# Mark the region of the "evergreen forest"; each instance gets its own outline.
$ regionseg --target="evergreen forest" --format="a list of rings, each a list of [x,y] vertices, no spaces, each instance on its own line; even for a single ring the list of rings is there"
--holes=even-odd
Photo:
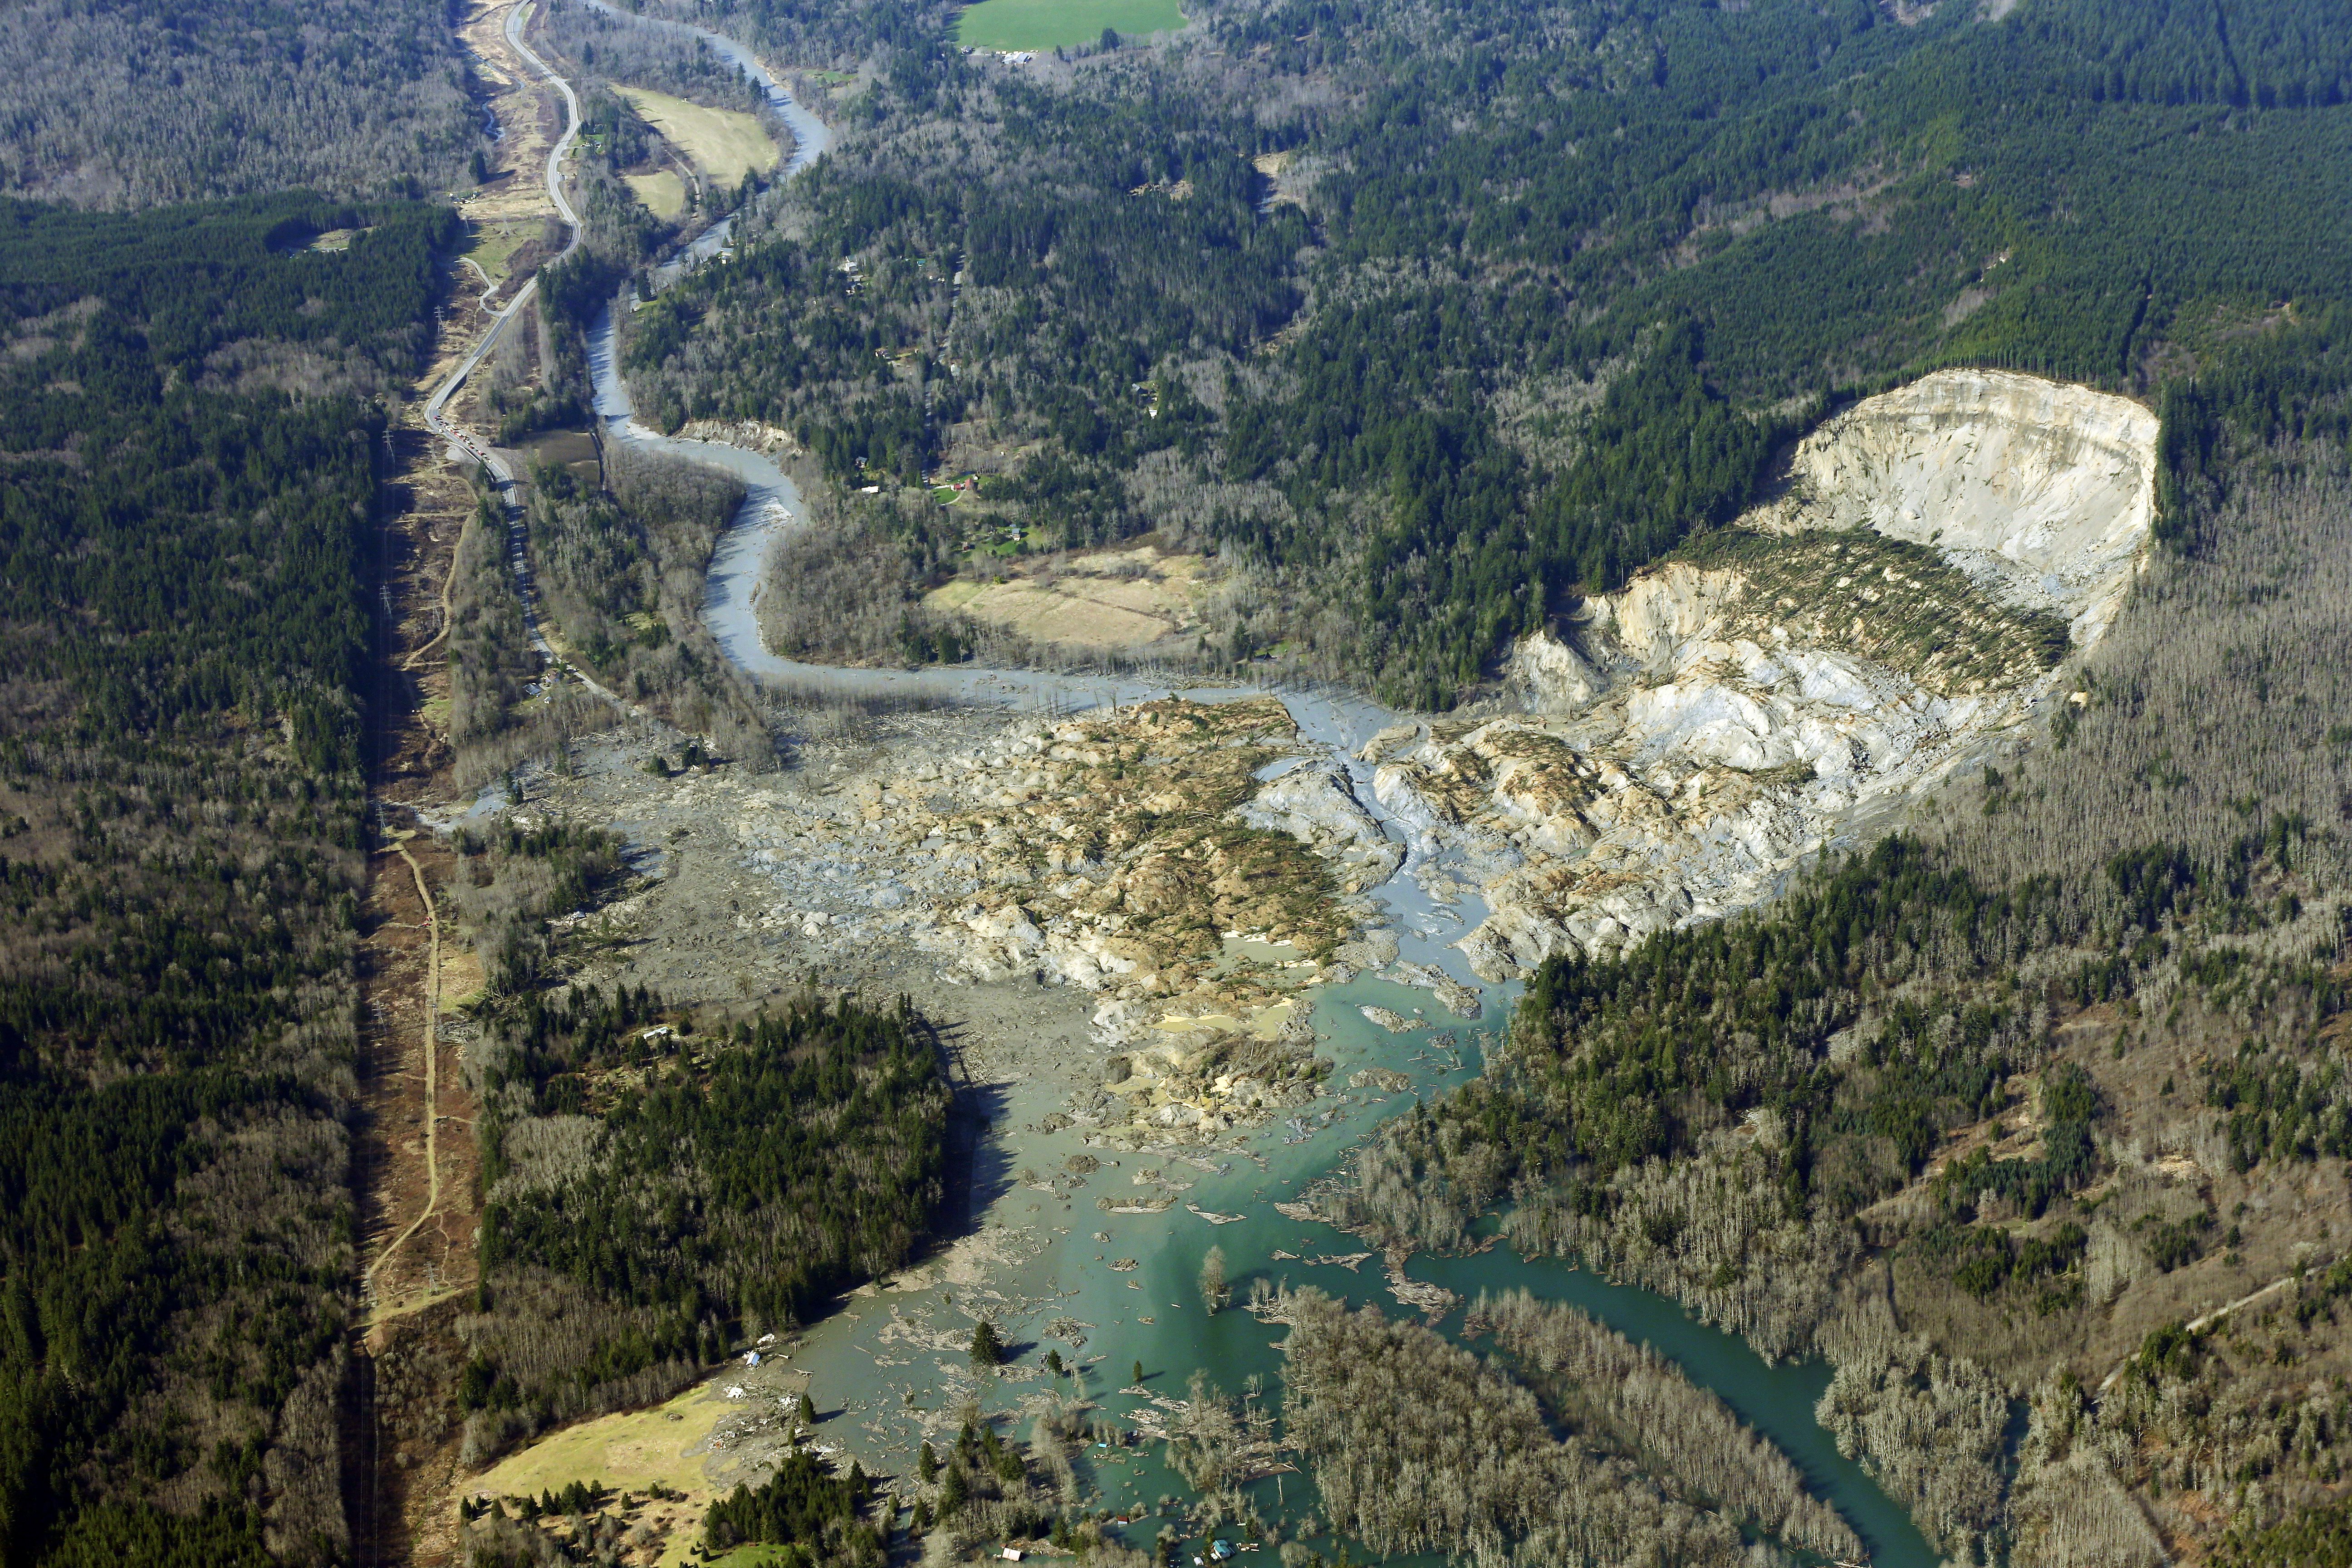
[[[356,1060],[353,958],[367,753],[364,689],[384,426],[371,389],[418,372],[450,215],[415,203],[352,205],[288,195],[114,216],[12,202],[0,214],[0,289],[9,348],[0,383],[0,885],[8,900],[0,973],[0,1555],[9,1563],[339,1562],[347,1549],[336,1426],[357,1239],[349,1176]],[[331,228],[363,230],[343,253],[309,252],[308,240]]]
[[[608,311],[638,418],[775,454],[804,493],[761,605],[772,652],[814,663],[1044,662],[1066,655],[969,606],[1146,543],[1199,575],[1197,619],[1152,647],[1155,672],[1328,681],[1448,730],[1496,713],[1513,646],[1673,563],[1698,572],[1771,561],[1785,583],[1829,558],[1731,524],[1780,492],[1792,447],[1828,418],[1934,370],[2005,368],[2122,395],[2154,412],[2156,538],[2095,646],[2040,610],[1973,632],[1924,616],[1900,658],[2017,661],[2051,684],[1931,789],[1770,847],[1770,901],[1527,963],[1485,1072],[1446,1094],[1398,1101],[1349,1164],[1299,1199],[1392,1258],[1506,1244],[1668,1296],[1771,1359],[1826,1368],[1813,1415],[1945,1560],[2054,1567],[2352,1563],[2352,10],[2339,0],[1191,0],[1184,27],[1009,58],[958,45],[950,0],[631,0],[622,8],[721,28],[759,52],[836,134],[804,173],[710,177],[622,88],[771,114],[722,55],[582,0],[536,0],[537,47],[579,89],[575,237],[510,153],[562,133],[493,123],[482,11],[393,1],[26,0],[0,19],[0,1568],[379,1567],[382,1481],[477,1563],[618,1561],[652,1510],[583,1478],[512,1516],[465,1485],[572,1421],[650,1414],[766,1334],[786,1335],[908,1264],[955,1207],[950,1053],[900,977],[950,976],[946,944],[895,973],[856,966],[953,904],[869,922],[775,901],[702,931],[768,962],[833,943],[824,989],[679,963],[633,817],[525,811],[573,790],[574,742],[616,734],[682,814],[763,773],[813,815],[882,843],[881,752],[972,717],[762,689],[702,625],[710,562],[741,486],[605,439],[588,346]],[[1457,1342],[1404,1319],[1201,1266],[1209,1312],[1288,1324],[1281,1411],[1327,1524],[1375,1549],[1526,1563],[1841,1558],[1862,1548],[1811,1479],[1676,1368],[1580,1313],[1520,1294],[1473,1304]],[[406,1327],[355,1354],[364,1327],[361,978],[398,514],[437,484],[457,499],[421,770],[448,799],[431,952],[479,976],[462,1005],[463,1277]],[[958,1398],[1035,1374],[1009,1443],[976,1401],[929,1426],[916,1480],[785,1457],[665,1525],[695,1554],[773,1563],[879,1563],[902,1505],[949,1546],[1038,1539],[1126,1568],[1086,1468],[1133,1434],[1091,1424],[1082,1340],[997,1304],[933,1345]],[[1236,1479],[1277,1451],[1265,1389],[1144,1391],[1213,1524],[1251,1514]],[[511,510],[436,444],[395,483],[398,435],[499,295],[536,279],[455,415],[519,458]],[[1056,822],[1020,881],[1138,876],[1115,822]],[[1370,905],[1330,895],[1316,964],[1373,952]],[[1884,542],[1867,562],[1970,591],[1932,544]],[[926,929],[1024,933],[1025,891]],[[394,1452],[361,1454],[359,1413],[384,1372]],[[940,796],[980,770],[942,742],[919,782]],[[910,837],[973,868],[1002,837]],[[1148,826],[1202,800],[1102,796]],[[723,261],[671,268],[680,247],[730,222]],[[1793,790],[1827,777],[1740,766],[1733,788]],[[1010,967],[1026,1022],[1070,1001]]]
[[[838,1291],[900,1267],[933,1235],[948,1177],[944,1133],[950,1097],[938,1040],[905,997],[887,1008],[809,994],[724,1029],[698,1033],[692,1016],[645,990],[565,982],[566,957],[545,935],[544,915],[607,899],[626,876],[612,835],[556,825],[464,842],[492,974],[486,1041],[468,1063],[484,1110],[478,1294],[458,1331],[471,1351],[462,1390],[468,1459],[486,1460],[552,1422],[668,1397],[744,1342],[812,1320]],[[790,1541],[795,1536],[740,1533],[733,1539]],[[510,883],[541,889],[516,900]]]
[[[2268,0],[2227,25],[2211,7],[2043,0],[1999,17],[1961,5],[1545,5],[1226,4],[1163,50],[1074,50],[1050,73],[911,47],[840,112],[847,132],[822,165],[757,209],[772,237],[668,290],[632,321],[626,360],[639,407],[670,428],[691,417],[755,419],[787,427],[844,488],[978,470],[985,499],[960,531],[877,511],[902,539],[896,598],[1013,552],[1078,550],[1142,534],[1221,553],[1249,580],[1204,657],[1213,664],[1270,652],[1310,672],[1361,680],[1394,705],[1441,708],[1478,689],[1508,639],[1737,513],[1769,484],[1780,445],[1843,402],[1943,364],[2013,366],[2151,397],[2195,384],[2218,353],[2347,300],[2352,22],[2312,0]],[[781,7],[740,14],[751,37],[793,37]]]
[[[167,204],[310,189],[344,196],[436,196],[479,174],[485,125],[472,101],[472,64],[456,45],[446,7],[416,0],[381,4],[340,0],[299,7],[219,0],[110,0],[103,5],[40,0],[9,8],[0,31],[0,191],[87,207],[135,212]]]

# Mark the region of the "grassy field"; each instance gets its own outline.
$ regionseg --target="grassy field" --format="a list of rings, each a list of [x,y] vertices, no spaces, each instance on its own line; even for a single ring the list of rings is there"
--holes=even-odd
[[[1105,26],[1129,37],[1180,28],[1186,24],[1175,0],[983,0],[961,11],[956,32],[960,42],[967,46],[997,50],[1044,49],[1097,41]]]
[[[655,1481],[686,1494],[685,1502],[649,1504],[645,1516],[660,1529],[663,1518],[668,1521],[667,1537],[658,1561],[668,1566],[685,1563],[688,1546],[698,1540],[701,1520],[713,1495],[698,1458],[688,1458],[682,1450],[705,1439],[728,1406],[709,1383],[697,1384],[662,1406],[605,1416],[564,1428],[505,1459],[467,1486],[467,1491],[518,1497],[562,1488],[575,1479],[642,1494]]]
[[[983,582],[966,577],[949,583],[925,597],[925,604],[937,612],[960,612],[974,621],[1008,629],[1036,641],[1092,649],[1137,648],[1198,626],[1208,591],[1200,579],[1204,564],[1200,556],[1166,553],[1153,545],[1112,549],[1064,557],[1053,571],[1039,573],[1033,564],[1008,560],[998,581]]]
[[[751,171],[765,173],[775,167],[782,154],[779,146],[751,113],[712,109],[650,89],[625,87],[618,89],[642,116],[708,176],[731,186]]]
[[[495,219],[469,224],[471,242],[465,252],[496,282],[503,282],[508,276],[509,260],[517,249],[543,226],[538,221],[505,220]]]
[[[786,1561],[790,1548],[763,1543],[748,1543],[730,1551],[724,1555],[704,1560],[713,1568],[766,1568],[770,1565]],[[793,1557],[793,1561],[805,1561],[805,1557]]]
[[[645,205],[657,216],[667,219],[677,216],[685,207],[687,195],[684,183],[675,172],[663,170],[650,174],[623,176],[624,180]]]

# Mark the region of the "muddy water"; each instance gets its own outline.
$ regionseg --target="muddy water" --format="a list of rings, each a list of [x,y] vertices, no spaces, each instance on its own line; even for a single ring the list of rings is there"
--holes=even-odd
[[[856,1300],[810,1331],[793,1359],[815,1378],[826,1443],[862,1455],[876,1470],[905,1474],[924,1437],[952,1437],[965,1400],[1012,1412],[1053,1384],[1041,1364],[1046,1348],[1082,1366],[1108,1418],[1127,1419],[1149,1401],[1120,1393],[1139,1360],[1152,1395],[1179,1398],[1194,1368],[1231,1393],[1262,1377],[1268,1406],[1279,1406],[1281,1331],[1234,1309],[1211,1318],[1198,1300],[1197,1271],[1209,1247],[1222,1247],[1238,1301],[1257,1276],[1399,1311],[1374,1258],[1349,1266],[1311,1260],[1361,1252],[1361,1244],[1328,1227],[1285,1218],[1273,1208],[1338,1166],[1347,1150],[1384,1119],[1482,1070],[1475,1031],[1502,1029],[1515,993],[1489,986],[1482,1019],[1453,1020],[1423,992],[1366,976],[1312,994],[1313,1017],[1338,1086],[1366,1067],[1405,1072],[1414,1088],[1396,1097],[1364,1089],[1320,1101],[1294,1126],[1275,1125],[1209,1156],[1210,1171],[1176,1157],[1087,1150],[1083,1127],[1035,1131],[1067,1092],[1059,1079],[1002,1085],[985,1108],[992,1128],[975,1154],[971,1237],[958,1249],[972,1265],[944,1279],[937,1268]],[[1895,1505],[1835,1448],[1811,1413],[1828,1374],[1821,1366],[1769,1368],[1738,1339],[1696,1324],[1672,1300],[1498,1248],[1472,1259],[1419,1259],[1408,1271],[1465,1295],[1521,1286],[1578,1305],[1635,1340],[1654,1345],[1784,1449],[1869,1544],[1880,1568],[1927,1568],[1937,1558]],[[609,321],[593,334],[591,358],[608,437],[724,468],[745,480],[748,500],[712,562],[705,617],[728,655],[754,676],[836,690],[925,694],[1043,709],[1132,701],[1165,694],[1148,683],[1021,671],[840,669],[778,658],[761,646],[751,611],[761,564],[777,531],[798,524],[802,502],[789,478],[764,456],[729,446],[665,437],[635,423],[613,363]],[[1379,893],[1407,960],[1474,981],[1454,942],[1484,911],[1432,901],[1414,880],[1421,852]],[[1090,1479],[1113,1509],[1188,1493],[1150,1447],[1089,1451]],[[1395,717],[1368,702],[1286,696],[1305,738],[1345,756]],[[975,1383],[963,1351],[978,1316],[992,1317],[1024,1352],[998,1377]],[[1312,1485],[1297,1475],[1257,1484],[1266,1511],[1296,1518],[1314,1504]],[[1367,1005],[1424,1019],[1423,1026],[1392,1037],[1361,1016]],[[1160,1214],[1111,1215],[1097,1205],[1160,1195],[1177,1200]],[[1076,1154],[1107,1161],[1095,1173],[1039,1191]],[[1377,811],[1367,766],[1349,761],[1360,799]],[[1129,1531],[1140,1544],[1160,1526],[1150,1519]],[[1203,700],[1255,693],[1193,690]]]
[[[1517,990],[1486,986],[1484,1016],[1458,1021],[1423,992],[1368,976],[1311,994],[1314,1024],[1337,1068],[1311,1111],[1192,1157],[1087,1149],[1085,1127],[1039,1131],[1067,1094],[1062,1079],[1017,1080],[985,1091],[990,1127],[975,1152],[969,1234],[946,1257],[856,1299],[806,1333],[792,1358],[815,1380],[823,1444],[857,1454],[877,1472],[908,1473],[921,1440],[954,1436],[966,1401],[1010,1413],[1056,1384],[1041,1364],[1049,1347],[1081,1367],[1105,1416],[1122,1426],[1154,1398],[1181,1398],[1194,1369],[1231,1394],[1261,1378],[1266,1407],[1279,1407],[1282,1331],[1234,1308],[1212,1317],[1199,1300],[1197,1272],[1210,1246],[1222,1247],[1237,1302],[1258,1277],[1400,1312],[1375,1257],[1340,1264],[1363,1245],[1325,1226],[1286,1218],[1274,1208],[1339,1166],[1348,1150],[1385,1119],[1481,1071],[1477,1032],[1502,1030]],[[1836,1448],[1811,1414],[1829,1374],[1822,1365],[1769,1367],[1738,1338],[1698,1325],[1672,1300],[1500,1247],[1471,1258],[1416,1259],[1407,1272],[1466,1296],[1523,1286],[1548,1299],[1566,1300],[1671,1358],[1783,1449],[1864,1538],[1878,1568],[1929,1568],[1937,1559],[1899,1508]],[[607,438],[722,468],[746,483],[746,501],[719,543],[709,572],[704,617],[727,655],[753,676],[800,687],[1061,710],[1157,698],[1167,689],[1139,679],[964,668],[900,672],[804,665],[767,652],[753,615],[761,571],[773,539],[805,515],[793,481],[765,456],[731,446],[663,437],[635,421],[607,315],[592,332],[590,360]],[[1433,901],[1414,879],[1430,850],[1424,844],[1378,895],[1408,963],[1434,965],[1475,984],[1454,942],[1479,922],[1482,910]],[[1189,1491],[1149,1446],[1087,1451],[1084,1470],[1106,1506],[1122,1510]],[[1286,695],[1305,738],[1344,758],[1396,716],[1361,700]],[[996,1376],[975,1380],[964,1348],[981,1316],[993,1320],[1020,1353]],[[1267,1513],[1296,1520],[1315,1505],[1312,1483],[1293,1474],[1252,1488]],[[1367,1067],[1404,1072],[1413,1088],[1394,1096],[1341,1087]],[[1367,1005],[1420,1019],[1420,1027],[1394,1037],[1362,1016]],[[1114,1215],[1097,1204],[1173,1197],[1163,1212]],[[1366,765],[1349,760],[1360,800],[1379,814]],[[1085,1154],[1105,1163],[1083,1179],[1066,1175],[1065,1162]],[[1162,1522],[1148,1517],[1127,1532],[1142,1545]],[[1148,1394],[1122,1394],[1139,1361]],[[1256,692],[1193,690],[1203,700]]]
[[[751,675],[787,686],[853,694],[987,702],[1027,708],[1085,708],[1112,701],[1125,703],[1166,694],[1167,687],[1135,679],[959,667],[912,671],[839,668],[802,663],[769,653],[757,628],[757,593],[764,562],[776,538],[805,519],[802,500],[793,479],[764,454],[727,444],[667,437],[635,421],[630,395],[615,367],[616,336],[609,310],[599,315],[588,337],[596,411],[608,441],[707,464],[735,475],[746,487],[745,500],[718,542],[707,580],[702,618],[729,658]]]

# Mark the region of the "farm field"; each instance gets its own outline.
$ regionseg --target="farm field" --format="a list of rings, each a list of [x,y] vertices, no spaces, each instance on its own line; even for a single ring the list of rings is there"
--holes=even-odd
[[[657,216],[666,219],[673,218],[685,209],[687,195],[684,183],[675,172],[662,170],[649,174],[624,175],[624,181],[646,206]]]
[[[1045,574],[1012,566],[1004,581],[984,584],[965,580],[949,584],[927,595],[925,605],[938,612],[959,612],[979,622],[1009,630],[1034,641],[1073,649],[1135,649],[1197,629],[1207,585],[1199,581],[1202,563],[1198,557],[1171,555],[1146,547],[1068,557],[1058,571]]]
[[[750,172],[766,173],[775,168],[782,155],[780,146],[753,115],[737,110],[717,110],[644,88],[622,87],[617,89],[643,117],[709,177],[732,185]]]
[[[1175,0],[983,0],[962,10],[958,22],[957,39],[965,46],[999,50],[1038,49],[1097,42],[1106,26],[1127,37],[1181,28],[1186,24]]]

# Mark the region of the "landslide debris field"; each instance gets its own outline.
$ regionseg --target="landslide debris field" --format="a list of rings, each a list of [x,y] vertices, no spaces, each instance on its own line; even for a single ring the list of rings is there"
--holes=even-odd
[[[1204,1138],[1294,1102],[1313,1071],[1293,1019],[1299,985],[1349,977],[1378,953],[1351,939],[1373,912],[1358,889],[1386,879],[1402,854],[1338,786],[1328,825],[1254,807],[1258,771],[1318,755],[1275,699],[1209,704],[1171,700],[1054,721],[970,710],[898,714],[802,745],[794,768],[763,774],[702,753],[677,733],[646,724],[572,743],[567,773],[525,770],[520,805],[477,807],[477,827],[496,817],[525,829],[550,819],[614,826],[629,839],[632,878],[598,906],[561,912],[551,921],[574,983],[652,987],[671,1005],[733,1012],[803,985],[915,994],[952,1017],[961,997],[989,994],[1021,1024],[981,1048],[1025,1054],[1046,1044],[1033,1025],[1066,1024],[1087,1031],[1090,1072],[1110,1079],[1125,1120]],[[1065,1042],[1045,1053],[1066,1067]]]

